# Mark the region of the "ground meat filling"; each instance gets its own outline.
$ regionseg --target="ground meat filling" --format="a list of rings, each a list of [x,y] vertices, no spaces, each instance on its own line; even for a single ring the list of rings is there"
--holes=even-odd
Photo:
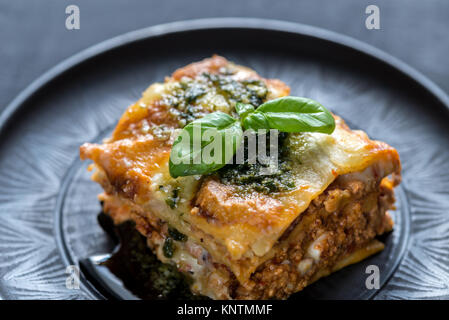
[[[393,223],[386,210],[392,209],[394,201],[393,189],[383,182],[380,186],[355,180],[351,181],[337,179],[326,191],[316,198],[280,240],[284,240],[278,244],[286,243],[273,258],[262,264],[252,276],[250,281],[243,285],[239,285],[232,295],[236,299],[256,299],[285,298],[303,288],[320,277],[322,270],[330,269],[341,259],[356,250],[364,247],[377,236],[392,229]]]

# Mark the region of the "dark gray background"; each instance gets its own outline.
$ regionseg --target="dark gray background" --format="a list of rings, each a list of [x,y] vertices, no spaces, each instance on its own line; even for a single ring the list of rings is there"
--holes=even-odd
[[[64,59],[96,43],[129,31],[157,24],[188,19],[212,17],[254,17],[276,19],[302,23],[329,29],[358,39],[375,46],[401,59],[426,75],[444,90],[449,93],[449,0],[389,0],[381,1],[369,0],[310,0],[306,1],[288,0],[90,0],[0,0],[0,111],[4,108],[20,91],[41,74]],[[370,3],[380,6],[381,30],[366,30],[365,25],[365,9]],[[81,29],[68,31],[65,26],[65,7],[74,3],[80,7]]]

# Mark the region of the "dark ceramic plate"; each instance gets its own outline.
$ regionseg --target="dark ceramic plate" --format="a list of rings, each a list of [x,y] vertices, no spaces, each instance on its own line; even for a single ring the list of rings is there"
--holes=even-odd
[[[279,78],[291,86],[292,94],[316,99],[356,127],[363,129],[372,137],[385,141],[398,149],[403,165],[403,182],[397,190],[398,206],[394,213],[395,230],[384,238],[386,249],[381,253],[319,281],[292,299],[380,299],[449,298],[449,128],[448,99],[435,85],[418,73],[392,57],[364,44],[333,33],[306,26],[275,21],[231,18],[183,22],[153,27],[124,35],[93,47],[60,64],[37,80],[7,107],[0,120],[0,297],[6,299],[103,299],[103,289],[82,278],[80,290],[66,288],[66,267],[94,254],[107,253],[112,249],[110,241],[95,219],[100,209],[96,196],[101,188],[89,180],[86,164],[78,161],[78,146],[84,142],[98,140],[109,133],[125,108],[139,97],[142,91],[152,82],[160,81],[178,67],[218,53],[237,63],[251,67],[266,78]],[[377,265],[380,270],[380,289],[366,289],[367,265]],[[123,298],[120,287],[111,290]]]

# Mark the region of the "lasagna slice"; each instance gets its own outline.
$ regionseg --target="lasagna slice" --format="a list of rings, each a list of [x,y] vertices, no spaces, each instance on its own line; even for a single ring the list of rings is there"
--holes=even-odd
[[[255,165],[241,164],[227,165],[211,175],[171,178],[168,167],[171,146],[178,132],[188,123],[210,112],[220,111],[234,115],[236,102],[249,103],[257,106],[268,100],[288,95],[290,88],[279,80],[265,79],[250,69],[236,65],[219,56],[215,56],[177,70],[162,83],[154,83],[143,94],[142,98],[127,109],[119,121],[111,137],[100,144],[87,143],[80,147],[81,159],[93,159],[93,180],[101,184],[105,192],[98,196],[103,203],[103,210],[118,224],[126,220],[134,220],[139,232],[147,238],[147,244],[162,262],[172,264],[192,278],[191,292],[217,299],[284,299],[320,278],[343,267],[361,260],[383,249],[383,245],[375,237],[393,229],[393,223],[387,211],[395,207],[393,189],[400,181],[400,160],[396,150],[383,142],[370,140],[364,132],[349,129],[342,119],[335,115],[336,129],[331,135],[316,133],[293,133],[280,135],[281,149],[279,157],[279,171],[272,175],[260,176]]]

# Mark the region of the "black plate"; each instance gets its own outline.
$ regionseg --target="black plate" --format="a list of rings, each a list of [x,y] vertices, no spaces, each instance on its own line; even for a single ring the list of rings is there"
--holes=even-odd
[[[94,286],[83,278],[80,290],[66,288],[66,265],[77,265],[78,261],[91,255],[110,252],[112,244],[95,220],[100,208],[95,196],[101,189],[89,180],[86,164],[78,161],[78,146],[86,141],[95,141],[108,134],[127,106],[139,98],[142,91],[152,82],[160,81],[178,67],[218,53],[237,63],[251,67],[266,78],[279,78],[291,86],[292,94],[314,98],[371,136],[387,142],[398,149],[403,163],[403,184],[397,189],[398,207],[393,214],[396,223],[395,230],[385,238],[386,249],[381,253],[319,281],[292,298],[350,299],[385,298],[449,298],[449,126],[449,99],[431,82],[409,67],[376,49],[337,34],[306,26],[275,21],[233,18],[192,21],[158,26],[126,34],[88,49],[57,66],[37,80],[9,105],[0,118],[0,297],[7,299],[31,298],[62,299],[94,299],[103,297]],[[377,265],[380,270],[381,288],[369,290],[365,287],[367,265]]]

